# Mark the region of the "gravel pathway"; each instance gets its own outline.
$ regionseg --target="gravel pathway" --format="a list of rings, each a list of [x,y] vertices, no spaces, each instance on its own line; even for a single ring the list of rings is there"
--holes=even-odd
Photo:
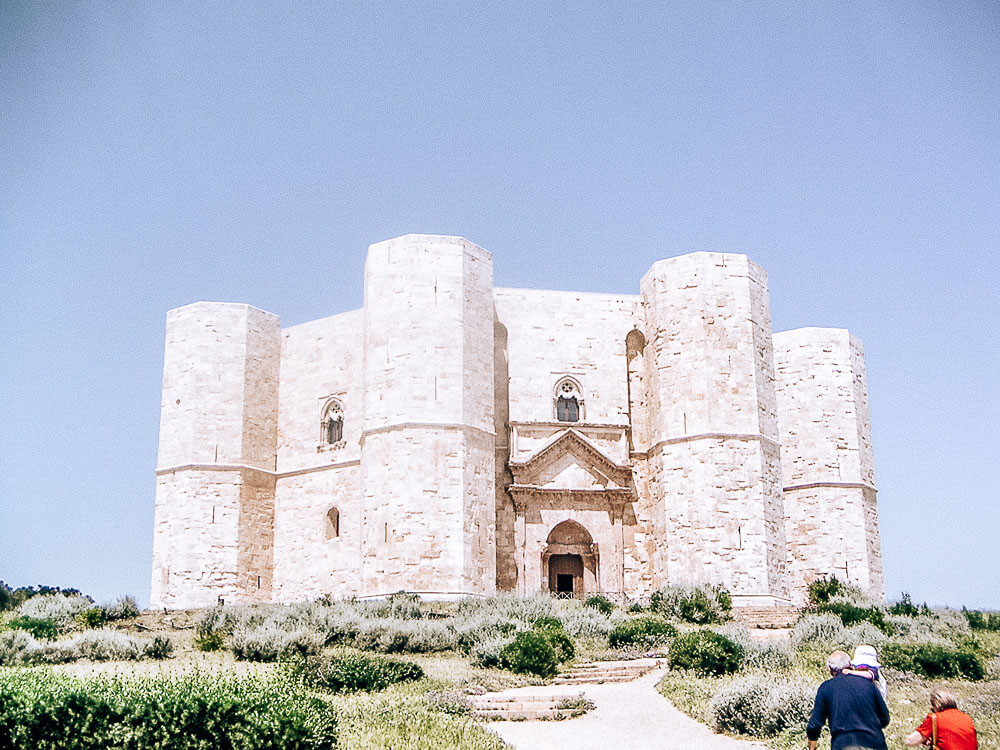
[[[518,750],[662,750],[672,748],[688,750],[763,750],[765,745],[735,739],[715,734],[706,727],[683,714],[654,689],[663,674],[663,670],[656,670],[632,682],[573,686],[572,692],[583,692],[597,707],[582,717],[560,721],[493,722],[487,725],[506,742]],[[520,688],[504,692],[539,694],[550,692],[562,694],[569,692],[566,685]]]

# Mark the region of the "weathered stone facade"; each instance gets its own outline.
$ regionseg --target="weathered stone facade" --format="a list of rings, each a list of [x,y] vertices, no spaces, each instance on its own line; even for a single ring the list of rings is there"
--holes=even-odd
[[[151,605],[172,608],[203,606],[216,602],[293,601],[328,595],[378,596],[405,589],[436,597],[553,591],[640,598],[669,583],[720,583],[731,589],[738,605],[801,601],[808,581],[832,573],[882,597],[883,587],[863,349],[846,330],[806,328],[772,335],[766,273],[741,254],[696,253],[656,262],[634,296],[493,288],[491,255],[460,237],[409,235],[371,246],[365,265],[364,308],[281,330],[275,316],[245,305],[201,302],[168,313],[156,506]]]

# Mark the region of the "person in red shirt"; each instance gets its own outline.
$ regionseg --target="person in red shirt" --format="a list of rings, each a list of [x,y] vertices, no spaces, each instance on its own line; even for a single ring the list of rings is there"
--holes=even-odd
[[[937,729],[937,749],[942,750],[979,750],[976,732],[972,719],[957,708],[957,699],[953,693],[943,688],[934,688],[930,694],[931,712],[916,730],[906,737],[905,741],[908,746],[917,746],[923,744],[927,739],[932,737],[933,725],[936,719]]]

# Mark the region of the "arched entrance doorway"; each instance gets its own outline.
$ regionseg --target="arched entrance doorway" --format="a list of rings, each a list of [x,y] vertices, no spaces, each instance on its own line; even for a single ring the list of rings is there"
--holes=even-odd
[[[597,546],[588,531],[576,521],[567,520],[556,525],[549,533],[542,555],[542,572],[547,575],[547,589],[549,593],[570,598],[584,598],[587,593],[596,593],[599,589]]]

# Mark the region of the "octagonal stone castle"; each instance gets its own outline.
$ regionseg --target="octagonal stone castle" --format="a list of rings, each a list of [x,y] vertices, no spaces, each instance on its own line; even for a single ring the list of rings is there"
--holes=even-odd
[[[157,477],[151,606],[188,609],[218,602],[290,602],[330,595],[380,596],[404,590],[439,599],[507,591],[638,599],[669,583],[714,583],[729,588],[737,605],[801,603],[808,581],[830,574],[884,596],[863,348],[847,330],[812,327],[772,334],[766,272],[743,255],[701,252],[657,261],[641,280],[639,296],[494,288],[491,254],[460,237],[408,235],[370,246],[364,271],[364,308],[282,329],[276,316],[244,304],[198,302],[168,312]]]

